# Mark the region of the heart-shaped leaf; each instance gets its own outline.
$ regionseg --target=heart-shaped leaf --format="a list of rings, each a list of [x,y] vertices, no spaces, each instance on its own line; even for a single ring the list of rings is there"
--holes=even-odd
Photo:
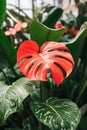
[[[39,120],[43,123],[49,127],[53,130],[75,130],[80,120],[81,115],[80,111],[75,103],[73,103],[73,102],[66,99],[50,98],[45,102],[47,103],[38,102],[34,103],[33,101],[31,104],[31,108],[33,112],[37,118]]]
[[[20,106],[22,102],[33,90],[33,88],[34,84],[30,81],[28,80],[30,79],[25,78],[21,78],[15,82],[11,85],[7,85],[3,82],[0,82],[0,125],[4,124],[7,118],[13,113],[17,111],[19,106]]]
[[[66,28],[56,29],[51,29],[40,23],[36,21],[33,21],[30,26],[30,32],[31,40],[37,41],[36,42],[40,45],[42,45],[44,42],[49,41],[58,41],[64,33],[66,30]]]
[[[53,78],[54,80],[57,84],[58,86],[64,79],[64,77],[68,77],[71,72],[72,71],[74,62],[72,57],[70,53],[69,52],[68,48],[63,44],[55,42],[45,42],[40,48],[40,53],[38,53],[39,49],[38,44],[35,42],[30,40],[26,40],[28,41],[24,41],[20,46],[17,55],[17,63],[18,61],[20,71],[27,77],[32,80],[36,80],[47,81],[46,78],[47,78],[48,70],[50,70]]]

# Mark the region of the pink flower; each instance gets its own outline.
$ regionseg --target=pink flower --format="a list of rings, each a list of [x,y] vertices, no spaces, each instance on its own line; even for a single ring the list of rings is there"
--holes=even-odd
[[[9,28],[9,30],[5,31],[5,34],[8,36],[12,35],[16,35],[16,30],[13,28]]]
[[[13,28],[9,28],[6,32],[5,30],[5,34],[8,36],[12,35],[16,35],[16,33],[22,30],[23,27],[23,29],[27,27],[29,25],[25,22],[18,21],[20,22],[17,22]]]
[[[16,31],[17,32],[21,31],[21,26],[22,22],[17,22],[14,27],[14,28]]]
[[[15,35],[16,35],[16,30],[13,28],[9,28],[9,30],[10,34]]]
[[[28,25],[26,22],[22,22],[21,26],[22,28],[26,28]]]
[[[12,35],[11,34],[9,30],[7,30],[6,32],[5,30],[5,35],[8,36]]]

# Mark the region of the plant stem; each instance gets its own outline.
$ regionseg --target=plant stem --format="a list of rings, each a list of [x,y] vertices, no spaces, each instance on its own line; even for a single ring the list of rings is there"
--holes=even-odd
[[[40,85],[40,92],[41,102],[46,102],[46,98],[47,100],[50,96],[50,87],[48,83],[49,82],[41,82]],[[51,130],[49,128],[40,122],[39,123],[39,130]]]
[[[48,99],[50,95],[50,87],[48,83],[46,82],[41,82],[40,87],[40,92],[41,96],[40,94],[41,100],[41,102],[45,102],[47,98]]]
[[[87,103],[85,104],[84,105],[80,107],[81,114],[84,115],[85,115],[85,114],[87,111]]]
[[[78,96],[76,101],[77,105],[80,100],[87,86],[87,80],[86,80]]]

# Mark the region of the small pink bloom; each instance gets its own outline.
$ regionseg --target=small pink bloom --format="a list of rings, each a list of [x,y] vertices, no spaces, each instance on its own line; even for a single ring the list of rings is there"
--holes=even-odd
[[[12,35],[11,34],[10,31],[5,31],[5,35],[8,36]]]
[[[9,28],[6,32],[5,30],[5,33],[7,36],[12,35],[16,35],[17,32],[21,31],[22,28],[25,28],[29,25],[25,22],[19,22],[21,21],[17,22],[13,28]]]
[[[16,31],[17,32],[21,31],[22,22],[17,22],[14,27],[14,28]]]
[[[16,35],[16,30],[13,28],[9,28],[9,30],[8,30],[11,34],[12,35]]]
[[[28,25],[26,22],[22,22],[21,26],[22,28],[26,28]]]

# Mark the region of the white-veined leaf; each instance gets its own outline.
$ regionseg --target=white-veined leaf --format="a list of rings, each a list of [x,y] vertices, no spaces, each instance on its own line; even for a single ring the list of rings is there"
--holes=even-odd
[[[6,119],[13,113],[17,111],[23,100],[31,93],[32,93],[34,85],[31,81],[28,80],[30,79],[25,78],[21,78],[15,82],[11,85],[7,85],[3,82],[0,82],[0,124],[1,126],[4,122],[5,124]]]
[[[39,102],[33,103],[31,103],[31,108],[38,120],[39,120],[43,123],[49,127],[53,130],[75,130],[80,120],[81,115],[80,111],[77,106],[76,104],[71,101],[66,99],[64,99],[52,98],[54,97],[50,98],[46,101],[46,103]]]

